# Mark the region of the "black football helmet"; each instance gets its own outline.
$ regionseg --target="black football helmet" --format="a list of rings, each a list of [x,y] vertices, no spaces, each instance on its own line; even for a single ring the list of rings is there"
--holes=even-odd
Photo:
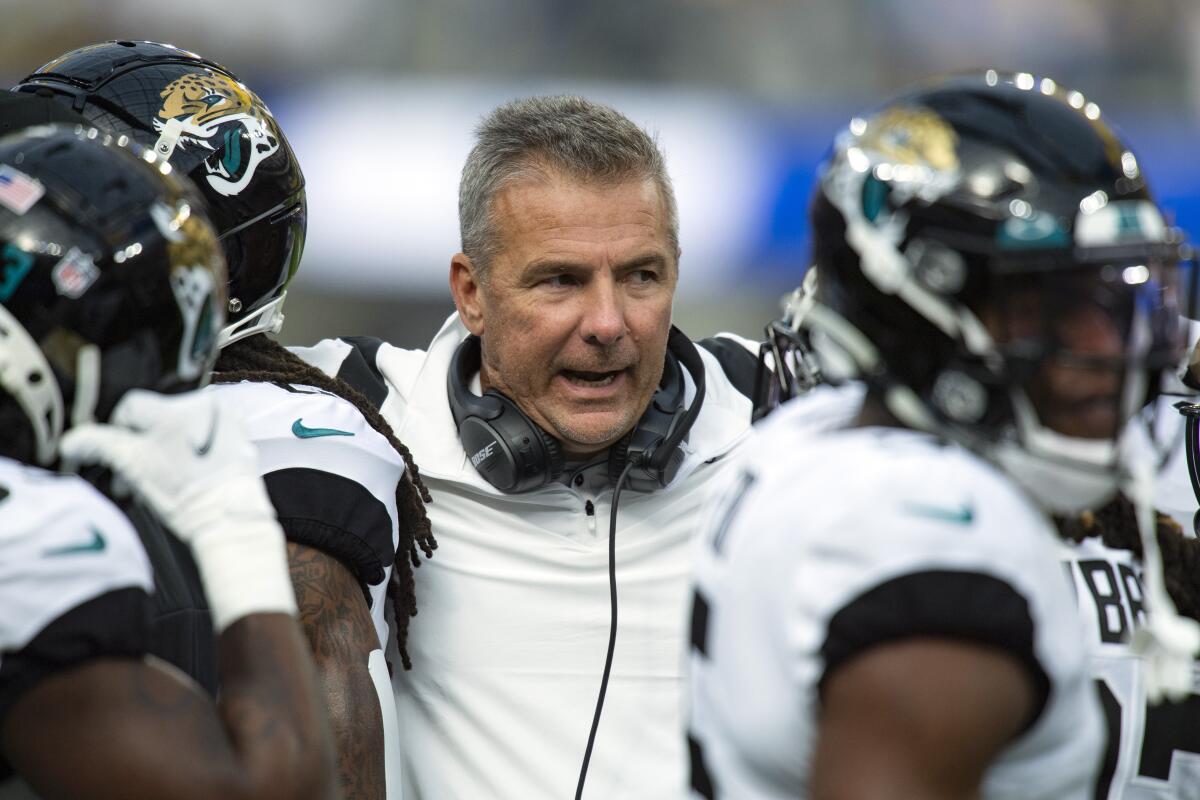
[[[227,277],[222,250],[204,210],[204,202],[186,181],[177,180],[169,163],[115,136],[83,124],[38,126],[0,138],[0,387],[23,413],[4,416],[5,439],[25,438],[37,463],[52,464],[64,426],[107,418],[122,394],[135,387],[170,393],[194,388],[206,381],[217,355],[217,337],[223,325]]]
[[[802,319],[826,378],[854,377],[864,380],[903,424],[956,438],[987,453],[1053,511],[1094,507],[1117,487],[1120,432],[1102,440],[1050,429],[1042,420],[1046,364],[1068,364],[1079,370],[1108,370],[1121,376],[1106,393],[1119,408],[1110,418],[1128,421],[1150,401],[1165,371],[1178,365],[1182,344],[1181,318],[1196,291],[1179,288],[1184,244],[1154,201],[1133,152],[1103,118],[1096,103],[1043,77],[989,72],[941,79],[911,90],[852,122],[835,140],[812,200],[813,261],[819,274],[818,301]],[[1120,358],[1080,348],[1063,320],[1085,313],[1100,313],[1116,337]]]
[[[114,41],[82,47],[50,61],[13,88],[20,92],[48,92],[60,99],[98,128],[127,137],[154,152],[192,180],[202,192],[224,248],[230,276],[228,318],[230,322],[220,338],[222,346],[255,333],[278,331],[283,321],[282,306],[286,288],[300,263],[306,227],[306,206],[303,173],[276,120],[261,99],[221,65],[174,46],[142,41]]]

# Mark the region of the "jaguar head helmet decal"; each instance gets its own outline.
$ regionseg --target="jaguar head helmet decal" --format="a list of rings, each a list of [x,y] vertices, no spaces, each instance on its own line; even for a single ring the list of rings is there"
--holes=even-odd
[[[272,120],[263,112],[264,106],[258,98],[241,84],[222,74],[204,71],[185,74],[168,84],[161,93],[161,106],[153,123],[160,136],[153,149],[162,158],[169,158],[177,147],[199,147],[212,151],[204,162],[207,182],[213,190],[224,196],[238,195],[249,184],[260,164],[279,150],[280,138]]]

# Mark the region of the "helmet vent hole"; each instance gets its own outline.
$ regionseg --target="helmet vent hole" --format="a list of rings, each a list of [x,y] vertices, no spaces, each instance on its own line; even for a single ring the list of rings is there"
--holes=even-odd
[[[115,43],[123,47],[128,47],[132,48],[137,46],[136,43],[129,41],[119,41]]]
[[[41,383],[43,377],[41,371],[33,371],[28,374],[27,379],[29,384],[33,385],[37,385]]]

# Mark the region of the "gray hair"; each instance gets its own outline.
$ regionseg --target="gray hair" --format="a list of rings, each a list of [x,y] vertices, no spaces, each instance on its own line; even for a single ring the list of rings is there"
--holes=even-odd
[[[462,252],[470,258],[482,280],[486,280],[487,271],[500,246],[493,213],[493,201],[497,193],[512,181],[543,174],[548,167],[583,181],[618,182],[630,179],[652,179],[657,184],[665,212],[668,240],[674,257],[678,257],[678,215],[672,184],[666,171],[664,158],[654,139],[625,116],[610,107],[577,96],[563,95],[514,100],[496,108],[483,119],[476,130],[476,143],[465,162],[459,186],[459,214]]]

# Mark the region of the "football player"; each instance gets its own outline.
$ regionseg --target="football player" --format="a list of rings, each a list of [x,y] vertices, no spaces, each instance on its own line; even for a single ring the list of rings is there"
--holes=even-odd
[[[811,208],[818,298],[801,320],[827,379],[861,379],[867,394],[854,420],[821,432],[800,424],[799,402],[783,407],[765,422],[745,458],[740,479],[721,502],[699,557],[693,623],[692,786],[701,798],[874,797],[1092,798],[1104,732],[1074,601],[1062,578],[1061,549],[1049,515],[1094,508],[1113,495],[1132,458],[1123,444],[1126,421],[1147,403],[1148,391],[1180,355],[1179,312],[1174,294],[1178,244],[1149,195],[1133,155],[1084,96],[1028,74],[1006,76],[991,71],[922,85],[849,124],[823,168]]]
[[[283,539],[243,432],[208,396],[188,391],[205,380],[214,360],[225,300],[224,259],[199,197],[161,160],[84,124],[36,127],[0,140],[0,796],[56,798],[329,798],[335,790],[331,741],[288,578]],[[139,520],[155,515],[184,541],[194,557],[220,643],[222,696],[219,705],[184,674],[149,655],[154,575],[140,535]],[[39,98],[5,95],[0,101],[3,123],[64,118]],[[97,469],[90,479],[50,471],[61,455],[78,464],[107,464],[119,478]],[[117,482],[132,490],[138,514],[130,517],[105,496]]]
[[[69,103],[95,125],[145,145],[197,184],[206,199],[229,265],[228,324],[220,335],[221,354],[212,390],[224,409],[243,420],[256,447],[259,467],[288,539],[288,555],[302,621],[314,655],[332,719],[343,789],[350,797],[382,797],[399,793],[395,709],[384,651],[390,634],[383,607],[391,599],[398,654],[405,668],[410,666],[405,646],[408,620],[416,611],[411,569],[436,546],[423,508],[427,496],[406,448],[395,437],[372,403],[352,388],[354,370],[369,370],[366,360],[353,361],[334,379],[307,365],[267,336],[280,330],[286,288],[300,263],[306,216],[304,177],[279,124],[261,99],[223,66],[166,44],[122,41],[87,46],[54,59],[16,87],[19,92],[49,92]]]
[[[1146,679],[1147,663],[1132,647],[1133,632],[1146,624],[1146,563],[1138,506],[1122,493],[1104,507],[1055,518],[1064,540],[1063,559],[1071,576],[1091,653],[1090,671],[1102,698],[1109,734],[1096,797],[1160,798],[1189,796],[1190,787],[1200,786],[1200,739],[1196,739],[1196,720],[1200,718],[1200,685],[1192,684],[1170,703],[1152,702]],[[1195,350],[1181,376],[1167,374],[1153,417],[1159,442],[1169,448],[1155,482],[1154,506],[1165,511],[1153,514],[1154,546],[1159,554],[1165,599],[1183,616],[1200,622],[1200,542],[1192,534],[1200,475],[1200,408],[1192,404],[1200,383],[1195,374]],[[852,383],[835,390],[823,385],[811,392],[813,361],[811,343],[799,322],[812,304],[817,271],[810,269],[802,286],[788,298],[784,317],[770,326],[763,361],[771,366],[772,392],[760,407],[767,411],[798,395],[817,425],[831,426],[848,416],[843,406],[829,398],[855,389]],[[1182,408],[1190,424],[1186,438],[1174,407]],[[1198,279],[1194,264],[1184,284]],[[828,410],[824,417],[812,410],[823,404]],[[1138,181],[1144,180],[1139,168],[1130,170]],[[1194,295],[1195,285],[1180,286]]]

